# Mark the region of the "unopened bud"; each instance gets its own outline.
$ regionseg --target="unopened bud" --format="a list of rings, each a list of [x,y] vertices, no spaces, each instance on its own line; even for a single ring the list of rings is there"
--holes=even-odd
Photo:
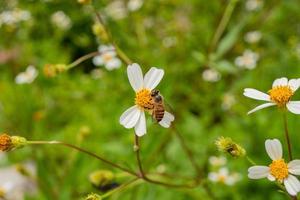
[[[92,27],[92,30],[95,36],[103,42],[104,42],[104,43],[109,41],[109,38],[106,31],[104,26],[103,25],[99,23],[95,23]]]
[[[2,151],[6,152],[10,151],[14,149],[21,148],[27,144],[27,140],[23,137],[17,136],[9,136],[9,135],[4,133],[0,135],[0,151]]]
[[[94,186],[99,187],[100,187],[111,184],[113,181],[115,177],[115,176],[111,171],[107,170],[99,170],[92,172],[89,176],[89,180]]]
[[[91,3],[91,0],[78,0],[76,1],[80,4],[87,4]]]
[[[245,156],[246,154],[246,153],[245,149],[238,144],[234,142],[231,138],[227,137],[228,138],[220,137],[216,140],[216,142],[215,143],[219,151],[228,153],[232,156],[236,158]]]
[[[44,67],[44,74],[46,77],[50,77],[50,78],[54,77],[59,74],[67,70],[67,65],[63,64],[46,64]]]
[[[101,196],[98,195],[94,193],[90,193],[92,194],[88,194],[88,196],[84,199],[87,200],[102,200]]]

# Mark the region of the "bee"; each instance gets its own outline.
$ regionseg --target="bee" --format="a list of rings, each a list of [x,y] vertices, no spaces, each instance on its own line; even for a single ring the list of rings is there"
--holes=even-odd
[[[154,89],[154,90],[151,91],[151,95],[154,107],[153,105],[152,117],[157,121],[155,122],[159,122],[163,119],[165,111],[165,105],[164,107],[163,97],[161,96],[159,91]]]

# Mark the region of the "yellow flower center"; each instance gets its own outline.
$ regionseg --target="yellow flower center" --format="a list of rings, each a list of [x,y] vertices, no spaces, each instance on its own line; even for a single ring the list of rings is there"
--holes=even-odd
[[[106,63],[107,62],[109,61],[113,58],[111,54],[107,53],[105,54],[103,54],[103,59]]]
[[[0,188],[0,198],[4,198],[5,196],[5,190],[2,188]]]
[[[284,159],[279,159],[277,160],[273,160],[271,164],[269,166],[271,175],[273,175],[277,180],[281,180],[285,179],[288,175],[288,166],[285,162]]]
[[[141,90],[136,93],[135,102],[136,105],[140,107],[138,108],[145,110],[143,109],[148,110],[152,110],[154,106],[151,95],[151,91],[147,89],[143,89]]]
[[[227,177],[223,175],[219,175],[218,180],[219,178],[219,182],[224,183],[225,183],[226,178]]]
[[[268,92],[270,96],[271,101],[272,101],[278,105],[280,107],[284,107],[290,100],[290,99],[293,95],[294,94],[290,86],[277,86],[273,88]]]

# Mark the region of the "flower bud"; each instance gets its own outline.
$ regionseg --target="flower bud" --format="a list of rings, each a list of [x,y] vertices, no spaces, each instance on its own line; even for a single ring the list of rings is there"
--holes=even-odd
[[[227,137],[228,138],[220,137],[216,140],[216,142],[215,143],[219,151],[228,153],[232,156],[236,158],[245,156],[246,154],[246,153],[245,149],[238,144],[234,142],[231,138]]]
[[[27,140],[23,137],[17,136],[10,136],[7,134],[4,133],[0,135],[0,151],[2,151],[6,152],[10,151],[14,149],[21,148],[27,144]]]
[[[76,1],[80,4],[87,4],[91,3],[91,0],[78,0]]]
[[[92,172],[89,176],[89,180],[94,186],[98,188],[103,186],[108,185],[112,183],[115,177],[113,173],[111,171],[105,170],[99,170]]]
[[[103,42],[104,42],[104,43],[109,41],[109,38],[106,31],[104,26],[103,25],[99,23],[95,23],[92,27],[92,30],[95,36]]]
[[[86,200],[102,200],[101,196],[98,195],[94,193],[92,193],[88,195],[85,199]]]
[[[67,65],[63,64],[46,64],[44,67],[44,74],[45,76],[50,78],[54,77],[59,74],[67,70]]]

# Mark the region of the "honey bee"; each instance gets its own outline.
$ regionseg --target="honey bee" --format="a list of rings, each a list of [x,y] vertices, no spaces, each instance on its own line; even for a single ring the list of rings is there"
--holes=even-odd
[[[163,97],[161,96],[159,91],[154,89],[154,90],[151,91],[151,95],[153,103],[153,108],[152,115],[153,119],[157,120],[156,121],[156,122],[160,122],[163,119],[165,111],[163,99]]]

